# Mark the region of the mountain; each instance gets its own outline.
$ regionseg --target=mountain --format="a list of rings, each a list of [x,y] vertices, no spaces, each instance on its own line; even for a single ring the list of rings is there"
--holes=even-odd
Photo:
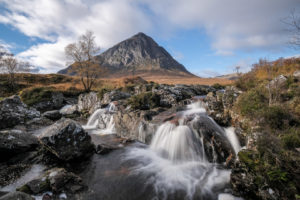
[[[231,80],[235,80],[239,78],[239,74],[235,73],[230,73],[232,74],[228,74],[215,77],[215,78],[219,78]]]
[[[120,77],[132,75],[149,76],[161,75],[170,76],[195,76],[186,70],[184,66],[176,61],[164,48],[160,46],[150,37],[143,33],[138,33],[132,37],[117,44],[96,57],[97,62],[99,65],[99,77]],[[67,68],[59,71],[58,73],[63,74],[76,75],[72,69],[73,67],[72,65]]]

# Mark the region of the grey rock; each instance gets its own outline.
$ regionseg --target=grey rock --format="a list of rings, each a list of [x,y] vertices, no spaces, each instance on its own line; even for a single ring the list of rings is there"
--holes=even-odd
[[[78,112],[78,106],[76,105],[67,105],[65,106],[59,110],[60,114],[64,116],[72,115]]]
[[[14,155],[28,151],[33,149],[39,145],[38,141],[36,137],[29,134],[25,132],[17,130],[9,130],[5,131],[0,131],[0,154],[1,156],[0,161],[4,159],[4,160]]]
[[[78,100],[78,107],[77,107],[79,112],[89,112],[91,114],[95,110],[94,107],[97,103],[99,100],[97,94],[95,92],[92,92],[88,93],[79,95]]]
[[[2,129],[12,127],[19,124],[23,124],[28,120],[38,117],[40,117],[40,112],[32,108],[30,108],[25,104],[22,102],[19,96],[15,95],[15,96],[10,97],[0,101],[0,129]]]
[[[275,89],[279,87],[281,87],[286,83],[287,79],[284,75],[280,75],[276,77],[272,80],[270,82],[268,85],[270,88],[274,88]]]
[[[91,142],[91,138],[85,130],[81,126],[80,124],[70,119],[65,119],[63,118],[47,128],[39,137],[39,140],[42,145],[59,159],[63,161],[67,161],[76,160],[76,159],[90,156],[94,149],[94,147]]]
[[[293,75],[296,79],[300,80],[300,70],[298,70],[294,72]]]
[[[12,192],[10,193],[9,193],[1,197],[0,196],[0,200],[33,200],[35,199],[28,194],[21,192]]]
[[[44,112],[42,116],[52,120],[57,120],[61,118],[62,116],[62,114],[58,111],[60,110],[54,110],[50,111],[46,111],[45,114]]]

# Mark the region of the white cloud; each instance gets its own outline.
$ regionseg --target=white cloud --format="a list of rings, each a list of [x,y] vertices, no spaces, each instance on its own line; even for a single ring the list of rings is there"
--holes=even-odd
[[[64,46],[69,42],[73,41],[88,29],[94,31],[97,42],[102,48],[106,48],[138,32],[152,32],[159,35],[171,34],[178,29],[204,29],[212,41],[211,47],[215,50],[217,55],[233,55],[235,50],[259,48],[272,49],[282,46],[287,40],[284,30],[284,23],[280,23],[284,17],[288,16],[293,9],[300,9],[299,0],[228,0],[224,1],[214,0],[102,0],[0,0],[0,4],[6,8],[0,15],[0,22],[11,25],[29,37],[35,37],[49,41],[48,43],[39,44],[31,47],[19,55],[27,58],[36,65],[44,67],[46,72],[54,72],[65,67]]]

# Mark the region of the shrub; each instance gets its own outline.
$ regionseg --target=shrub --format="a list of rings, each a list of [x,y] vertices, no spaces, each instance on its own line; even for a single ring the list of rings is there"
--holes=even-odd
[[[264,95],[261,90],[257,89],[254,89],[242,94],[238,99],[236,106],[242,115],[254,119],[252,118],[257,118],[257,114],[260,114],[263,109],[267,107],[267,99]]]
[[[224,86],[218,83],[216,83],[211,86],[217,90],[220,90],[226,88]]]
[[[279,106],[270,106],[263,112],[264,122],[265,123],[269,125],[272,129],[284,129],[285,125],[292,125],[295,123],[296,123],[292,117],[287,109],[288,108],[286,108]]]
[[[154,93],[150,92],[146,92],[138,95],[132,96],[132,97],[128,99],[127,103],[134,109],[138,109],[145,110],[154,108],[159,106],[160,104],[160,96]]]
[[[287,149],[292,150],[296,148],[300,148],[300,130],[298,129],[292,128],[287,131],[288,133],[283,135],[281,139],[282,139],[284,147]]]

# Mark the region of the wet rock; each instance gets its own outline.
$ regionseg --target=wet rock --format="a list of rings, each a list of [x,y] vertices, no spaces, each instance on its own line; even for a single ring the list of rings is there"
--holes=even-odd
[[[81,125],[73,120],[69,119],[65,119],[63,118],[48,128],[39,136],[39,140],[43,147],[44,147],[53,154],[59,159],[63,161],[68,161],[75,160],[81,158],[90,156],[94,148],[91,142],[91,138],[85,130],[81,126]]]
[[[2,129],[12,127],[19,124],[23,124],[28,120],[35,118],[40,117],[40,112],[32,108],[30,108],[25,104],[22,102],[19,96],[15,95],[15,96],[10,97],[0,101],[0,129]]]
[[[51,98],[48,100],[39,102],[34,104],[33,107],[40,111],[44,112],[47,111],[52,110],[59,109],[63,106],[64,98],[63,94],[59,92],[52,92],[51,94]]]
[[[208,161],[211,162],[223,163],[225,162],[230,163],[230,160],[234,160],[235,156],[234,151],[230,143],[227,139],[225,135],[224,130],[211,119],[204,115],[199,116],[190,122],[190,126],[198,133],[200,137],[203,137],[203,142]]]
[[[78,100],[78,107],[77,107],[79,112],[87,112],[91,114],[95,110],[96,110],[95,106],[98,102],[99,100],[97,94],[95,92],[92,92],[88,93],[79,95]]]
[[[44,113],[43,114],[42,116],[47,118],[51,120],[55,120],[53,121],[59,120],[62,116],[62,114],[58,111],[60,110],[55,110],[51,111],[48,111]]]
[[[131,95],[128,93],[116,90],[109,92],[104,94],[103,99],[102,97],[101,104],[102,104],[106,105],[113,101],[116,101],[129,98]]]
[[[34,198],[27,194],[22,192],[12,192],[10,193],[9,193],[1,197],[0,196],[0,200],[34,200]]]
[[[0,187],[8,185],[15,181],[22,175],[24,171],[30,167],[30,165],[22,164],[15,164],[9,165],[4,164],[0,165]]]
[[[84,184],[82,183],[82,179],[78,176],[71,172],[66,171],[64,168],[55,168],[50,170],[49,170],[43,175],[38,178],[31,181],[30,181],[19,188],[16,190],[20,191],[25,192],[29,194],[35,194],[33,195],[41,194],[45,192],[50,191],[54,193],[56,195],[61,193],[64,192],[70,195],[71,196],[76,193],[84,189]]]
[[[36,148],[39,144],[37,138],[34,136],[25,132],[18,130],[8,130],[6,131],[0,131],[0,161],[4,161],[13,156]]]

